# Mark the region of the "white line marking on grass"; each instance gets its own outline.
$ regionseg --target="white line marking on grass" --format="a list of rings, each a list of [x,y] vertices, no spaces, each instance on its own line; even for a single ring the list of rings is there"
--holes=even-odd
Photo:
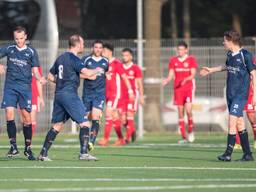
[[[12,192],[29,192],[33,191],[37,192],[41,191],[42,192],[59,192],[82,191],[143,191],[152,190],[156,191],[161,190],[170,190],[177,189],[175,190],[196,189],[210,189],[215,188],[213,189],[230,188],[256,188],[256,184],[231,184],[219,185],[211,184],[209,185],[184,185],[164,186],[140,186],[120,187],[95,187],[75,188],[56,188],[26,189],[1,189],[0,192],[7,192],[5,191]]]
[[[0,169],[106,169],[113,170],[117,169],[117,170],[121,169],[128,170],[138,169],[149,170],[219,170],[217,171],[222,170],[227,171],[225,170],[236,171],[256,171],[256,168],[248,168],[226,167],[146,167],[148,166],[142,167],[95,167],[89,166],[91,167],[83,166],[0,166]]]
[[[209,179],[211,178],[203,179],[193,179],[173,178],[126,178],[122,179],[106,178],[81,178],[54,178],[50,179],[44,178],[22,178],[20,179],[0,179],[0,182],[255,182],[256,178],[224,178],[226,179],[220,178],[215,178]]]

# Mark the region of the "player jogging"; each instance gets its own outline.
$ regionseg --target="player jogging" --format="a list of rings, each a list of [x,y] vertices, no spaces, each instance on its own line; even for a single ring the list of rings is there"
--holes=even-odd
[[[125,48],[122,50],[122,54],[123,68],[130,82],[132,90],[133,93],[135,93],[135,99],[131,100],[130,98],[129,100],[129,94],[131,90],[128,90],[126,86],[123,86],[122,95],[121,99],[123,104],[122,110],[125,117],[126,118],[122,117],[126,120],[126,141],[127,145],[131,140],[131,136],[136,135],[136,131],[134,119],[138,106],[138,100],[142,106],[145,103],[144,98],[144,93],[142,79],[142,71],[133,61],[133,52],[130,48]]]
[[[99,121],[102,115],[103,107],[104,109],[105,98],[105,94],[106,78],[105,74],[108,70],[108,60],[104,57],[102,57],[103,47],[103,42],[98,40],[97,40],[93,42],[92,47],[92,54],[88,56],[83,57],[82,60],[83,63],[86,68],[91,69],[101,68],[101,69],[105,72],[99,75],[98,75],[96,79],[92,80],[88,79],[85,79],[83,85],[83,91],[82,98],[86,111],[87,117],[90,118],[91,122],[90,141],[89,146],[89,150],[93,150],[93,147],[95,143],[98,132],[100,128],[100,124]]]
[[[192,55],[188,55],[188,45],[184,42],[180,42],[177,46],[177,50],[178,56],[172,57],[169,64],[169,73],[167,78],[163,80],[163,86],[167,85],[170,81],[174,79],[174,83],[173,87],[174,91],[174,105],[177,105],[178,109],[178,116],[179,128],[183,139],[178,142],[180,143],[193,142],[195,139],[193,131],[194,126],[192,112],[192,105],[195,89],[195,81],[194,79],[196,74],[196,70],[198,66],[196,59]],[[185,110],[187,115],[188,121],[188,136],[187,138],[184,117],[184,112]]]
[[[69,38],[69,50],[57,58],[54,64],[51,68],[48,76],[48,80],[52,82],[56,83],[55,95],[54,100],[54,106],[52,114],[52,128],[48,132],[45,139],[42,149],[38,158],[38,160],[45,161],[51,161],[48,157],[48,151],[50,148],[57,135],[62,129],[65,122],[70,118],[76,122],[80,127],[79,139],[80,141],[80,151],[79,160],[98,160],[97,158],[90,155],[87,150],[88,146],[89,138],[89,122],[86,116],[86,112],[83,103],[78,95],[78,89],[80,82],[80,73],[85,78],[96,79],[96,72],[100,72],[98,69],[94,70],[90,70],[86,69],[79,57],[77,57],[78,54],[83,52],[84,46],[84,42],[83,38],[78,35],[74,35]]]
[[[252,54],[245,49],[241,47],[241,40],[240,36],[238,32],[234,30],[231,30],[224,33],[224,47],[228,50],[227,55],[226,65],[224,66],[212,67],[214,68],[203,67],[200,72],[200,76],[205,76],[215,72],[227,71],[227,87],[226,92],[227,104],[229,111],[229,121],[228,128],[229,126],[227,141],[227,147],[224,153],[217,158],[221,161],[231,161],[231,157],[235,143],[236,137],[236,131],[238,128],[238,133],[240,138],[243,154],[241,161],[254,161],[252,154],[249,143],[248,134],[247,130],[245,129],[245,125],[243,117],[243,110],[248,98],[250,83],[250,77],[252,78],[253,90],[253,105],[255,105],[256,99],[256,75],[255,66],[252,61]]]
[[[14,32],[14,36],[15,44],[6,45],[0,49],[0,58],[7,56],[7,65],[5,82],[3,98],[2,104],[2,108],[5,108],[7,124],[7,131],[11,147],[7,155],[9,157],[13,157],[19,154],[19,153],[16,141],[16,129],[14,108],[17,108],[18,104],[20,109],[23,122],[23,132],[25,141],[25,145],[24,154],[30,160],[35,160],[34,156],[31,149],[32,135],[31,114],[31,86],[32,72],[37,80],[42,84],[45,84],[46,82],[45,78],[40,75],[38,70],[39,64],[38,55],[36,50],[29,45],[26,44],[27,34],[26,29],[20,26],[15,28]],[[0,72],[4,72],[4,67],[2,64]]]
[[[107,58],[109,61],[109,69],[107,73],[106,74],[106,112],[105,119],[104,138],[100,140],[99,140],[98,144],[104,146],[108,145],[109,141],[110,131],[111,133],[112,126],[114,126],[118,139],[115,141],[114,146],[124,145],[125,143],[121,129],[121,115],[119,110],[118,110],[120,102],[121,96],[122,81],[124,81],[125,85],[128,89],[130,99],[134,99],[134,94],[129,81],[126,75],[121,62],[113,56],[114,47],[110,44],[104,44],[103,49],[103,56]]]

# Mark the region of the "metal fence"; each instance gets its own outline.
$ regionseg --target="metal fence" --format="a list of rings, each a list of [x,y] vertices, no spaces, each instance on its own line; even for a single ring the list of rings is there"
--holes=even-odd
[[[225,105],[224,91],[226,73],[217,73],[219,74],[212,75],[206,78],[200,78],[197,74],[196,79],[196,85],[197,87],[195,97],[197,100],[194,106],[195,112],[195,119],[196,127],[200,130],[208,131],[221,130],[225,129],[226,119],[213,116],[218,115],[225,116],[227,111],[212,111],[215,107],[219,108]],[[222,45],[222,38],[215,38],[213,39],[193,39],[189,42],[190,46],[189,50],[191,54],[195,56],[200,67],[205,66],[216,66],[225,63],[225,51]],[[154,94],[160,94],[159,106],[161,109],[161,116],[165,129],[176,130],[177,114],[174,107],[171,102],[172,98],[172,87],[171,85]],[[45,93],[46,106],[38,115],[38,132],[44,132],[49,129],[51,117],[53,96],[54,94],[54,85],[50,84],[47,84],[44,89]],[[47,74],[49,69],[52,64],[52,58],[58,56],[67,49],[67,41],[62,39],[59,43],[59,48],[56,53],[52,53],[42,46],[40,46],[46,42],[34,41],[31,44],[38,50],[42,68],[45,75]],[[178,40],[164,39],[160,41],[160,49],[155,51],[160,51],[159,64],[161,71],[161,78],[166,77],[168,72],[168,65],[170,56],[175,55],[175,47]],[[135,53],[135,62],[137,58],[136,52],[137,47],[136,40],[127,40],[108,40],[103,42],[112,43],[115,47],[115,54],[118,59],[121,55],[121,51],[125,46],[133,49]],[[244,46],[253,53],[255,53],[255,41],[251,38],[244,38]],[[5,132],[6,126],[4,110],[0,110],[0,132]],[[87,40],[85,46],[85,54],[90,54],[90,47],[93,40]],[[2,98],[4,81],[5,76],[0,76],[0,98]],[[207,114],[208,121],[200,121],[203,117],[200,115]],[[64,130],[70,131],[71,124],[69,122]],[[19,116],[17,112],[16,119],[17,125],[19,125]],[[0,63],[6,63],[6,59],[1,59]],[[204,110],[204,105],[208,105],[209,108]],[[144,54],[150,50],[144,49]],[[0,42],[0,45],[2,45],[7,42]],[[147,49],[156,49],[152,47]],[[81,95],[81,86],[79,91]],[[147,66],[146,70],[151,67]],[[145,61],[148,58],[144,58]]]

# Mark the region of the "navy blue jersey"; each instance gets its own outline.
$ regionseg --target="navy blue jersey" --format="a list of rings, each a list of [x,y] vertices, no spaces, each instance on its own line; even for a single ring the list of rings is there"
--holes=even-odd
[[[0,58],[7,56],[7,63],[6,82],[5,80],[6,85],[17,85],[31,87],[32,75],[32,67],[38,67],[39,63],[38,54],[36,50],[28,45],[27,44],[25,48],[19,48],[14,44],[10,44],[12,45],[7,45],[1,48],[0,49]]]
[[[50,73],[56,76],[56,88],[55,92],[57,93],[59,92],[76,93],[80,83],[80,74],[81,70],[85,67],[79,57],[70,52],[65,52],[57,58],[54,64],[50,69]]]
[[[255,69],[255,65],[253,64],[252,57],[251,53],[244,49],[242,49],[236,54],[234,56],[230,50],[227,54],[226,66],[227,72],[227,90],[226,94],[228,99],[237,98],[241,99],[242,100],[247,100],[249,91],[250,81],[250,72]]]
[[[93,93],[105,94],[106,79],[105,74],[105,73],[97,76],[98,77],[94,80],[85,79],[84,81],[83,88],[83,94],[95,94]],[[91,69],[95,69],[98,67],[102,68],[106,73],[108,70],[108,61],[106,58],[102,57],[98,60],[97,60],[92,56],[91,55],[82,58],[82,61],[86,68]]]

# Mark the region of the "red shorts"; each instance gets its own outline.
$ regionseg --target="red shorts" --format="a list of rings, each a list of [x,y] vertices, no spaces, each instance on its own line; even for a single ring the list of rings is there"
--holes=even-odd
[[[106,106],[113,109],[117,109],[118,107],[119,99],[117,98],[106,98]]]
[[[193,99],[194,91],[192,90],[176,91],[175,89],[174,94],[174,105],[184,105],[186,103],[192,103]]]
[[[139,95],[137,91],[136,92],[134,101],[130,101],[128,98],[124,99],[120,99],[119,106],[119,110],[120,108],[121,112],[125,113],[129,111],[133,112],[137,112],[138,108],[138,105]]]
[[[247,102],[246,103],[244,109],[244,111],[251,112],[255,112],[255,110],[253,104],[253,92],[250,90]]]

